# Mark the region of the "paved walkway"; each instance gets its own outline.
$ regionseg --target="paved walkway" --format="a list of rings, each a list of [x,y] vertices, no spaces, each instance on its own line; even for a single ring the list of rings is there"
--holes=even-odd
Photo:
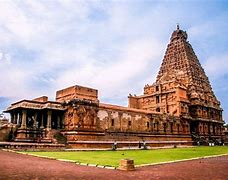
[[[183,162],[168,164],[163,165],[151,166],[141,168],[137,168],[136,171],[128,172],[118,170],[114,170],[104,169],[93,167],[82,166],[71,163],[64,162],[53,160],[46,159],[25,155],[7,152],[0,150],[0,179],[11,179],[9,180],[18,179],[62,179],[119,179],[117,180],[126,179],[183,179],[226,179],[228,176],[228,156],[225,156],[213,158]]]

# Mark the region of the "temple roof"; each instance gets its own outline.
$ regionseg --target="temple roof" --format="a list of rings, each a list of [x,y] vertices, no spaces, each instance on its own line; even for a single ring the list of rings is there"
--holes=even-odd
[[[52,101],[41,102],[33,100],[22,100],[17,102],[16,102],[10,105],[4,112],[8,112],[12,111],[16,109],[32,109],[41,110],[45,109],[60,110],[65,110],[65,109],[62,105],[62,104],[58,102]]]
[[[220,103],[215,96],[211,86],[209,80],[196,55],[195,54],[193,49],[191,45],[187,40],[187,35],[186,31],[180,29],[179,25],[177,25],[177,29],[173,31],[163,59],[159,72],[157,76],[156,84],[159,84],[163,82],[169,80],[168,77],[177,79],[186,86],[189,100],[193,102],[197,97],[199,103],[200,101],[204,107],[206,103],[209,106],[217,108],[215,109],[220,109]]]
[[[179,25],[177,25],[177,29],[173,32],[171,37],[170,40],[172,41],[176,39],[180,39],[187,40],[188,35],[187,35],[186,31],[181,30],[179,27]]]

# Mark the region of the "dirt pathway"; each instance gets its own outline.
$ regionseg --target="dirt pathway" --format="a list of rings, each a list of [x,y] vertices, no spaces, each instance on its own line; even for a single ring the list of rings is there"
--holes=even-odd
[[[169,164],[145,167],[141,168],[137,168],[136,171],[129,172],[125,172],[117,170],[104,169],[93,167],[82,166],[71,163],[63,162],[35,157],[31,156],[7,152],[0,150],[0,179],[11,179],[9,180],[18,179],[62,179],[113,179],[118,180],[123,179],[127,179],[131,180],[136,179],[202,179],[226,179],[228,176],[228,156],[199,160]]]

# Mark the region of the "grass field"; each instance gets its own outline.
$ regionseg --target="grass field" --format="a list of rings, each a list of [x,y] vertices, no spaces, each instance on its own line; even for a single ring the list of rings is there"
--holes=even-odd
[[[60,159],[74,160],[83,163],[106,165],[118,167],[120,159],[124,159],[127,158],[135,160],[135,165],[154,163],[169,161],[185,159],[214,155],[216,155],[228,153],[228,146],[218,146],[210,147],[204,146],[206,147],[179,148],[169,149],[147,150],[135,150],[113,151],[85,151],[63,152],[27,152],[27,153],[45,156],[54,157]]]

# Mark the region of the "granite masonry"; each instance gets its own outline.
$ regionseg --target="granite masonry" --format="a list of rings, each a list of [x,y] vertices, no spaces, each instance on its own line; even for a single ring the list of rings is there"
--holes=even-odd
[[[197,142],[205,143],[211,141],[222,140],[223,136],[223,127],[222,110],[219,102],[214,94],[209,81],[201,65],[190,44],[187,40],[187,33],[177,27],[171,37],[155,83],[145,85],[143,95],[136,96],[129,94],[128,99],[129,105],[126,107],[102,103],[98,100],[98,90],[77,85],[56,91],[56,101],[51,101],[45,96],[31,100],[23,100],[12,104],[5,112],[10,113],[12,123],[17,124],[18,129],[15,134],[14,141],[23,142],[30,142],[55,143],[54,138],[56,133],[60,133],[65,137],[69,148],[89,148],[132,147],[146,147],[176,145],[191,145]]]

